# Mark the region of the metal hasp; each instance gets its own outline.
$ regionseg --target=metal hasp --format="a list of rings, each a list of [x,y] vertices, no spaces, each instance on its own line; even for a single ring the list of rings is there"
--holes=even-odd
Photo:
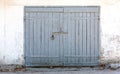
[[[25,62],[25,66],[95,66],[99,65],[100,49],[100,19],[100,7],[98,6],[50,6],[46,7],[42,6],[25,6],[24,11],[25,11],[24,16],[25,14],[24,21],[24,52]]]

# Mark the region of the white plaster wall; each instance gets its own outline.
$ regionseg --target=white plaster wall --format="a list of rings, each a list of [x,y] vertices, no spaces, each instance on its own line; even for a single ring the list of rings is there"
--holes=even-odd
[[[5,62],[1,59],[3,59],[4,52],[3,54],[4,46],[4,12],[3,3],[4,5],[3,1],[0,1],[0,43],[1,41],[0,46],[0,63],[1,63]]]
[[[101,61],[102,63],[115,62],[119,62],[120,60],[120,0],[0,0],[0,43],[0,64],[22,64],[24,63],[23,52],[23,24],[24,26],[23,20],[24,6],[97,6],[95,5],[101,6],[101,22],[100,20],[101,28],[101,54],[102,52]]]

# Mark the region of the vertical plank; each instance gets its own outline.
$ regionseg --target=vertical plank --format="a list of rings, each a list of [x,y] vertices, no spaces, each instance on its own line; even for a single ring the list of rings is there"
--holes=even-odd
[[[90,50],[91,47],[90,46],[91,42],[90,44],[90,37],[91,31],[90,27],[91,29],[90,19],[91,21],[90,17],[90,13],[87,13],[87,55],[85,56],[89,57],[88,59],[87,57],[87,62],[91,62],[90,61],[91,56],[90,58],[91,55],[90,52],[91,48]]]
[[[75,29],[74,30],[75,25],[74,14],[75,13],[72,13],[71,16],[71,21],[70,19],[71,23],[71,27],[70,25],[71,29],[71,44],[72,48],[71,49],[71,53],[72,57],[70,57],[72,62],[73,64],[74,62],[74,58],[73,57],[75,53],[75,46],[74,48],[75,40],[74,41],[75,33],[74,35],[75,31],[74,33]]]
[[[29,61],[30,60],[26,60],[27,57],[28,59],[28,57],[30,54],[30,39],[29,41],[30,37],[30,29],[29,22],[30,24],[29,20],[30,21],[29,17],[30,19],[30,14],[28,13],[26,13],[25,26],[24,30],[25,28],[25,55],[26,58],[25,58],[26,64],[27,65]]]
[[[30,56],[34,56],[34,20],[32,19],[33,17],[33,13],[30,13],[30,22],[29,20],[30,24],[29,22],[30,30],[30,40],[29,38],[30,44]],[[30,59],[31,61],[30,60],[31,64],[33,59],[32,58]]]
[[[24,31],[25,29],[25,53],[26,55],[24,56],[28,56],[29,54],[29,39],[28,41],[29,37],[29,28],[30,30],[29,25],[29,13],[26,13],[25,24]]]
[[[37,55],[37,52],[36,51],[38,51],[38,42],[37,41],[38,41],[38,24],[37,24],[37,13],[34,13],[32,15],[34,20],[34,26],[33,29],[34,29],[34,35],[33,36],[34,37],[34,41],[33,44],[34,44],[34,51],[33,51],[33,56],[36,56]],[[36,58],[37,59],[37,58]],[[36,61],[37,61],[37,60]]]
[[[40,13],[36,13],[36,20],[37,28],[36,26],[37,30],[37,39],[36,43],[37,45],[36,56],[40,56],[41,54],[40,53],[41,41],[41,33],[40,35],[41,29],[41,23],[40,25],[41,21],[39,18]],[[36,58],[39,63],[40,61],[40,59],[38,58]]]
[[[69,60],[69,62],[73,63],[71,62],[73,62],[71,56],[70,58],[70,54],[72,57],[73,53],[72,51],[73,45],[72,46],[73,42],[72,44],[73,40],[72,39],[73,35],[72,37],[73,32],[72,34],[73,28],[72,30],[73,19],[72,21],[73,16],[72,18],[73,13],[70,13],[69,17],[70,15],[69,19],[70,18],[69,23],[70,25],[69,26],[70,36],[69,34],[70,40],[70,51],[69,49],[70,53],[68,56]]]
[[[40,23],[39,25],[40,21],[38,15],[40,13],[36,13],[36,17],[37,21],[36,19],[37,28],[36,26],[37,30],[37,38],[36,36],[37,40],[37,43],[36,41],[37,46],[37,50],[38,52],[36,52],[37,57],[39,53],[40,45],[40,33],[39,35],[40,31]],[[37,58],[37,60],[38,60],[38,59]]]
[[[61,49],[61,45],[62,41],[61,43],[62,38],[61,40],[61,35],[56,36],[58,37],[57,44],[58,42],[58,48],[57,46],[59,55],[59,61],[61,62],[58,62],[62,65],[61,63],[63,63],[63,51],[62,53],[63,49]],[[61,25],[62,27],[63,21],[60,19],[63,19],[63,13],[59,13],[59,15],[58,19],[59,17],[58,22],[59,22],[57,27],[57,31],[60,31]]]
[[[48,46],[48,35],[47,37],[48,33],[47,31],[48,29],[48,25],[47,21],[48,19],[48,15],[47,14],[49,13],[44,13],[44,53],[45,59],[44,57],[44,62],[47,63],[48,61],[47,62],[48,56],[47,54],[48,50],[47,52]]]
[[[98,34],[97,33],[98,38],[97,36],[98,40],[97,38],[98,44],[97,43],[98,50],[97,48],[98,52],[98,65],[100,63],[100,59],[101,51],[100,53],[101,45],[101,32],[100,19],[100,11],[99,9],[98,16],[98,21],[96,21],[98,24],[97,28],[98,32],[97,30]]]
[[[49,44],[49,49],[48,53],[49,51],[49,56],[52,57],[51,55],[52,45],[51,37],[52,35],[52,19],[53,21],[52,17],[52,13],[49,13],[49,19],[50,17],[49,22],[49,41],[50,39]],[[52,62],[50,60],[50,57],[48,62]]]
[[[42,23],[43,25],[43,19],[40,19],[40,52],[39,50],[40,54],[39,53],[40,58],[43,54],[42,55],[43,51],[43,45],[42,47],[43,43],[43,38],[42,34],[43,30]],[[39,18],[43,18],[42,14],[43,15],[44,14],[40,13],[39,14]],[[40,60],[40,62],[42,62],[42,58]]]
[[[70,54],[70,50],[69,52],[70,49],[70,40],[69,42],[70,36],[69,38],[70,34],[69,32],[67,36],[68,37],[67,40],[68,44],[68,48],[66,52],[67,54],[65,54],[66,59],[67,59],[66,63],[70,62],[69,61],[69,58],[66,56]],[[70,13],[66,13],[67,16],[66,16],[65,20],[66,20],[68,29],[67,31],[70,32],[69,29],[69,27],[70,23],[69,25],[70,16],[69,18]],[[67,18],[69,19],[67,21],[66,18]],[[66,21],[64,21],[64,22],[65,22]],[[67,52],[67,51],[68,51],[68,52]]]
[[[50,13],[46,13],[49,15],[47,15],[48,19],[47,24],[47,35],[48,33],[47,37],[48,45],[47,52],[47,56],[51,55],[49,54],[50,48],[50,35],[51,37],[50,32],[51,32],[50,29],[50,25],[51,27],[50,23],[51,19],[50,21],[51,16],[50,18]],[[49,58],[47,58],[47,62],[49,62]]]
[[[32,15],[31,16],[33,17],[31,17],[33,21],[33,25],[32,23],[33,27],[33,35],[32,33],[33,39],[33,49],[30,49],[34,51],[32,51],[33,57],[34,57],[35,56],[36,44],[35,42],[36,38],[36,32],[35,34],[36,30],[35,32],[36,28],[35,30],[36,25],[36,21],[35,16],[36,18],[35,14],[37,13],[31,13]],[[33,61],[34,58],[32,58],[32,59]]]
[[[95,13],[96,20],[95,18],[94,22],[95,20],[95,60],[98,64],[99,62],[99,52],[100,54],[99,47],[99,13]]]
[[[59,45],[60,49],[59,47],[59,51],[60,57],[59,55],[61,63],[63,62],[64,58],[64,38],[62,37],[64,37],[62,33],[60,34],[59,35],[59,42],[60,44]],[[58,24],[59,28],[58,26],[59,30],[57,31],[62,32],[63,32],[64,27],[63,29],[64,26],[63,21],[64,17],[63,19],[63,13],[59,13],[60,17],[59,15],[59,26]]]
[[[49,18],[48,17],[48,13],[44,13],[44,53],[45,59],[44,57],[44,62],[48,62],[48,48],[49,50],[48,45],[48,37],[49,39],[48,34],[48,30],[49,26],[48,28],[48,22]]]
[[[53,47],[52,52],[54,52],[50,54],[53,56],[54,57],[54,56],[59,57],[59,53],[60,55],[59,51],[59,47],[58,49],[59,45],[59,35],[53,33],[55,32],[59,32],[58,28],[60,24],[59,25],[59,20],[60,14],[56,13],[53,13],[53,21],[52,19],[53,23],[53,27],[52,31],[54,38],[52,41],[53,43]],[[54,58],[53,58],[55,63],[58,62],[58,58]]]
[[[87,38],[86,33],[87,29],[86,28],[86,13],[83,13],[83,56],[82,54],[83,58],[83,62],[86,63],[86,36]]]
[[[91,16],[91,63],[94,63],[94,18],[93,20],[94,16],[94,13],[92,11]]]
[[[39,19],[41,17],[41,13],[37,13],[37,17],[38,27],[38,51],[36,52],[38,52],[37,56],[41,56],[41,51],[42,47],[41,49],[42,43],[42,34],[41,36],[42,29],[42,25],[41,27],[42,23],[41,25],[42,21],[43,20]],[[39,62],[41,62],[41,59],[37,58],[39,59]]]
[[[69,35],[68,28],[68,20],[66,20],[68,17],[68,13],[63,13],[63,19],[64,17],[63,26],[63,31],[67,33],[67,34],[64,34],[63,39],[64,39],[63,43],[64,47],[63,52],[64,53],[63,58],[64,58],[63,61],[64,64],[68,62],[68,58],[65,56],[69,54],[69,49],[68,44],[69,46],[68,40],[68,33]]]
[[[44,28],[45,30],[44,25],[45,21],[44,20],[44,13],[40,13],[43,15],[41,17],[42,21],[42,25],[41,23],[42,27],[42,33],[41,31],[42,37],[42,47],[41,52],[41,56],[44,56],[45,51],[44,48],[44,40],[45,42],[44,37]],[[41,62],[45,62],[44,59],[46,58],[41,58]]]
[[[75,13],[73,13],[71,19],[72,19],[71,22],[72,20],[71,26],[72,24],[71,28],[72,26],[72,36],[71,34],[72,38],[72,50],[71,48],[72,52],[71,50],[72,54],[72,58],[70,59],[72,59],[72,63],[75,63],[76,62],[75,57],[74,58],[76,51],[75,53],[76,49],[75,45],[76,43],[76,39],[75,41],[76,37],[75,39],[76,35],[75,36],[76,32],[75,34],[76,30],[76,24]]]
[[[83,56],[82,58],[83,52],[83,22],[82,17],[83,19],[83,14],[81,13],[79,13],[79,23],[78,21],[79,25],[79,55],[80,57],[79,62],[82,63],[83,61]]]
[[[79,19],[79,15],[78,14],[80,13],[74,13],[76,14],[75,17],[76,17],[75,24],[76,24],[75,29],[75,50],[76,48],[75,52],[76,60],[76,64],[79,63],[78,60],[80,58],[79,55],[79,47],[78,49],[79,45],[78,46],[79,42],[78,43],[79,39],[78,36],[79,38],[79,31],[78,33],[79,29],[79,25],[78,21]]]
[[[67,38],[68,48],[66,50],[66,54],[64,55],[68,55],[66,56],[70,55],[71,52],[70,49],[71,48],[70,45],[71,44],[69,38],[70,40],[70,33],[71,35],[70,30],[70,13],[65,13],[66,17],[64,20],[66,21],[63,21],[67,23],[67,29],[68,27],[67,31],[68,33]],[[67,64],[70,60],[70,58],[69,57],[66,57],[67,61],[66,62]]]
[[[67,25],[68,29],[67,28],[68,33],[67,38],[68,47],[65,51],[67,52],[64,54],[64,56],[66,60],[64,64],[65,65],[68,61],[69,63],[69,58],[66,56],[70,54],[70,50],[69,52],[70,46],[70,40],[69,42],[70,36],[69,38],[70,32],[69,34],[70,30],[69,32],[69,24],[70,26],[69,22],[70,18],[69,15],[71,14],[67,13],[64,13],[64,17],[65,17],[64,20],[65,20],[64,23],[64,25],[67,21]],[[67,16],[65,16],[65,15],[66,15]],[[69,19],[66,19],[67,18]]]

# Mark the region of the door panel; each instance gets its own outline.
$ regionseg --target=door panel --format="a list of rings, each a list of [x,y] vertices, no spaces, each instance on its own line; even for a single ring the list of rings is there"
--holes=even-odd
[[[60,40],[60,34],[55,32],[60,32],[60,26],[62,23],[62,21],[61,21],[63,17],[61,13],[49,12],[43,12],[45,13],[41,12],[42,13],[36,12],[33,12],[29,13],[25,13],[27,14],[26,19],[26,28],[27,28],[25,32],[27,35],[28,33],[28,38],[26,38],[27,42],[26,45],[27,43],[26,47],[27,46],[26,50],[30,52],[25,54],[27,55],[26,58],[27,58],[26,61],[26,65],[31,65],[38,66],[38,65],[42,66],[57,65],[55,66],[61,65],[63,64],[61,60],[61,55],[60,51],[61,53],[60,47],[61,49]]]
[[[99,13],[95,12],[97,13],[90,11],[92,12],[84,12],[74,13],[70,13],[66,11],[68,13],[64,13],[64,20],[63,31],[67,32],[69,34],[65,35],[62,35],[64,40],[63,40],[65,44],[64,47],[64,65],[67,66],[79,66],[83,65],[81,66],[93,65],[97,65],[99,63],[98,59],[99,61],[98,55],[99,57],[99,50],[98,52],[99,46],[96,45],[99,45],[99,42],[96,42],[100,40],[98,38],[99,33],[98,28],[99,27],[98,22],[98,18],[99,18],[97,14]],[[70,10],[72,11],[72,7]]]

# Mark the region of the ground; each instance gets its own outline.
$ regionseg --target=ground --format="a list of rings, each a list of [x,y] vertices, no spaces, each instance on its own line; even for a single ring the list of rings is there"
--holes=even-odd
[[[0,72],[0,74],[120,74],[120,69],[112,70],[114,69],[110,69],[96,68],[92,68],[86,67],[84,68],[27,68],[20,71],[14,71]]]

